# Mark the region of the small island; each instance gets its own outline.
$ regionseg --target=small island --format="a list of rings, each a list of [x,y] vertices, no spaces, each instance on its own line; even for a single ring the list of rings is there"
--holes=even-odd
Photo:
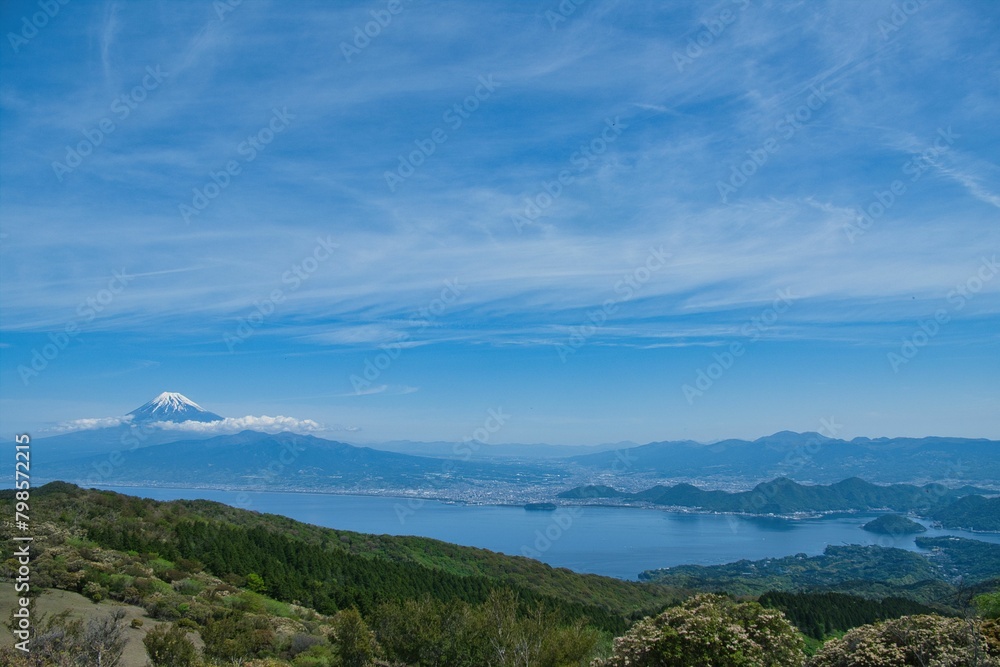
[[[557,505],[553,503],[547,502],[541,502],[537,503],[528,503],[524,505],[524,509],[530,511],[553,511],[557,509]]]
[[[922,525],[903,516],[896,514],[888,514],[879,517],[865,524],[862,528],[867,531],[880,534],[889,535],[905,535],[926,532],[927,529]]]

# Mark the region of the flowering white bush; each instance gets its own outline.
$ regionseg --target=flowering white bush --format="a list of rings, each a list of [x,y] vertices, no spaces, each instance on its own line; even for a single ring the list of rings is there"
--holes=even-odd
[[[802,642],[795,629],[779,611],[765,608],[755,602],[737,602],[720,595],[697,595],[679,606],[667,610],[655,617],[648,617],[638,622],[623,636],[615,639],[613,655],[605,661],[595,662],[593,667],[799,667],[803,664]]]
[[[981,622],[977,620],[950,618],[931,615],[916,615],[859,627],[845,634],[843,638],[828,641],[808,662],[809,667],[1000,667],[1000,645],[981,632]]]

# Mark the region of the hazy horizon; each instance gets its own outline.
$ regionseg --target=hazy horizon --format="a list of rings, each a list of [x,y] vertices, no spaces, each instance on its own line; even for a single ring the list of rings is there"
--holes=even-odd
[[[176,423],[176,419],[156,422],[156,429],[185,433],[201,437],[211,437],[249,431],[272,433],[287,432],[320,437],[360,445],[412,444],[416,445],[453,444],[471,440],[480,442],[484,445],[511,446],[549,446],[582,447],[639,446],[661,442],[694,442],[705,446],[729,440],[742,440],[751,442],[773,436],[791,433],[847,441],[858,438],[875,440],[901,438],[955,438],[960,436],[933,433],[916,436],[898,435],[851,435],[843,433],[843,425],[830,418],[821,419],[819,429],[814,431],[793,431],[784,429],[757,435],[734,435],[706,440],[666,437],[648,441],[625,440],[590,442],[505,441],[493,439],[493,423],[502,428],[509,416],[502,411],[488,411],[487,427],[481,427],[464,440],[422,440],[410,438],[390,439],[372,439],[359,432],[346,429],[330,430],[320,422],[277,415],[271,416],[254,416],[212,415],[221,419],[215,422],[203,423],[196,422]],[[125,425],[140,425],[132,419],[132,413],[154,402],[156,398],[122,415],[64,421],[40,428],[34,435],[42,438]],[[198,408],[204,410],[204,406],[194,402]],[[180,396],[186,401],[191,397]],[[972,439],[991,439],[984,437]]]

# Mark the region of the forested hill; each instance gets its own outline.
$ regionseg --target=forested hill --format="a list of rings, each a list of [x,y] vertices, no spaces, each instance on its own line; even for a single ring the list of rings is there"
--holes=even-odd
[[[779,478],[759,485],[749,491],[735,493],[716,490],[704,490],[689,484],[666,486],[659,485],[636,493],[628,493],[605,486],[585,486],[572,489],[558,495],[564,499],[614,499],[620,501],[645,502],[657,505],[696,508],[709,511],[769,514],[789,514],[806,512],[859,511],[886,509],[902,512],[922,511],[947,505],[963,497],[985,491],[969,486],[953,489],[937,484],[918,486],[906,484],[876,485],[854,477],[831,485],[804,485],[786,478]]]
[[[983,584],[992,589],[1000,582],[1000,545],[955,537],[916,537],[916,543],[922,552],[875,546],[847,545],[829,545],[820,556],[797,555],[756,561],[743,560],[732,563],[711,566],[685,565],[642,572],[639,579],[700,590],[724,590],[731,594],[757,595],[772,591],[841,591],[865,597],[900,596],[927,603],[941,603],[959,596],[961,587]]]
[[[1000,531],[1000,497],[986,498],[976,495],[964,497],[949,505],[935,509],[930,515],[934,519],[940,522],[946,528],[975,530],[976,531]]]

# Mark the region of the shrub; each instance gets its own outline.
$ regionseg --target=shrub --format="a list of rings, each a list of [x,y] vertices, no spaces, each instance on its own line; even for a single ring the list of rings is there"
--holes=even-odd
[[[311,647],[303,652],[299,653],[292,661],[293,667],[332,667],[337,664],[336,659],[331,647],[325,644],[319,644]]]
[[[173,568],[173,563],[165,559],[157,557],[154,557],[149,560],[148,565],[157,575]]]
[[[755,602],[738,603],[726,597],[717,595],[697,595],[680,606],[668,609],[658,616],[646,618],[638,622],[623,636],[615,639],[612,657],[596,664],[608,667],[699,667],[710,664],[714,667],[801,666],[804,659],[801,640],[796,630],[779,611],[765,608]]]
[[[1000,618],[1000,592],[996,592],[979,595],[973,600],[978,611],[983,618],[988,618],[995,619]]]
[[[266,611],[265,604],[265,598],[261,595],[247,591],[241,591],[239,594],[227,597],[225,600],[226,605],[237,611],[256,614],[261,614]]]
[[[104,667],[123,667],[122,657],[126,641],[123,609],[117,608],[107,615],[89,618],[85,624],[81,619],[70,620],[68,610],[52,616],[42,615],[36,618],[38,625],[30,646],[30,653],[26,655],[15,649],[0,649],[0,665],[22,665],[26,667],[75,667],[97,665]]]
[[[139,590],[133,586],[129,586],[121,593],[121,600],[129,604],[138,604],[142,601],[142,596]]]
[[[154,593],[147,598],[144,603],[144,607],[148,615],[154,619],[172,621],[179,619],[181,615],[177,608],[179,601],[175,596],[167,596],[160,593]]]
[[[858,627],[848,632],[841,638],[827,641],[809,661],[809,667],[867,667],[871,665],[915,666],[936,665],[942,667],[1000,667],[1000,647],[987,640],[980,631],[980,621],[941,617],[933,615],[916,615]]]
[[[193,559],[180,558],[176,562],[176,567],[179,569],[189,573],[196,573],[201,571],[204,569],[204,565],[200,561]]]
[[[194,644],[187,638],[185,630],[177,625],[170,626],[163,624],[147,633],[143,641],[151,663],[155,667],[193,667],[198,664],[198,655]]]
[[[254,572],[247,575],[246,582],[246,587],[256,593],[264,593],[267,587],[262,577]]]
[[[123,570],[124,574],[135,577],[145,577],[150,574],[149,569],[137,563],[130,564]]]
[[[134,581],[134,577],[121,574],[113,574],[108,579],[107,585],[112,594],[119,599],[121,599],[126,589],[131,586]]]
[[[332,620],[332,640],[335,644],[337,656],[344,667],[365,667],[371,664],[378,650],[378,646],[374,634],[368,628],[357,609],[352,608],[337,613]]]
[[[288,652],[293,657],[317,645],[324,645],[327,643],[325,638],[303,633],[297,633],[291,637]]]
[[[205,645],[205,655],[224,661],[256,655],[272,650],[275,637],[266,618],[257,616],[233,614],[221,618],[211,619],[199,630]]]
[[[82,590],[82,594],[96,603],[107,598],[109,593],[108,589],[102,586],[97,581],[90,581],[85,584]]]
[[[172,586],[174,590],[183,595],[191,596],[195,596],[202,592],[205,588],[204,584],[196,580],[187,578],[176,581],[173,582]]]
[[[160,578],[167,582],[174,582],[185,578],[186,574],[178,569],[172,568],[168,568],[157,574]]]
[[[239,592],[239,589],[229,584],[221,583],[210,589],[210,597],[225,597]]]

